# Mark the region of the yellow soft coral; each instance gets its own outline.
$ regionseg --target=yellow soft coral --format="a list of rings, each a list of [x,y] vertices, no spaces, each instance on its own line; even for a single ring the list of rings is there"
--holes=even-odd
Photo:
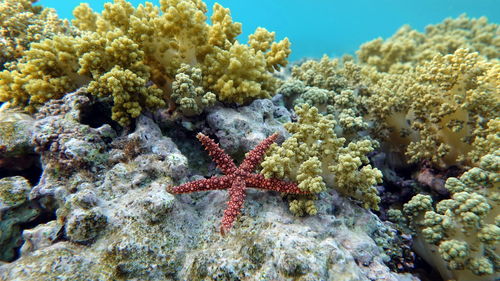
[[[332,114],[337,122],[334,130],[337,135],[345,138],[349,141],[360,138],[363,133],[367,129],[368,125],[363,119],[362,114],[363,105],[361,102],[362,100],[359,94],[359,90],[343,90],[339,93],[332,90],[328,90],[316,87],[310,87],[305,85],[302,81],[294,79],[289,79],[283,83],[278,92],[284,95],[286,103],[296,105],[306,103],[317,108],[322,113]]]
[[[216,102],[216,96],[210,92],[205,92],[201,86],[202,77],[202,73],[199,68],[191,67],[184,63],[179,70],[172,85],[172,93],[171,97],[179,107],[178,109],[186,116],[190,116],[200,114],[203,110],[205,108],[212,105]]]
[[[374,185],[381,182],[382,176],[380,171],[368,164],[369,160],[365,155],[373,150],[372,142],[368,140],[354,141],[345,146],[346,139],[337,137],[334,131],[335,123],[331,116],[322,116],[315,107],[304,104],[295,108],[298,118],[297,123],[286,123],[285,128],[293,135],[280,146],[272,145],[262,164],[262,173],[267,177],[287,178],[298,182],[301,189],[312,193],[318,193],[324,191],[327,187],[334,188],[341,193],[361,201],[366,208],[378,209],[379,198]],[[314,210],[309,203],[304,203],[295,202],[291,207],[295,213],[301,213],[296,209],[300,206],[306,206],[309,213]]]
[[[318,61],[310,60],[292,68],[292,76],[310,87],[316,87],[327,91],[342,92],[348,89],[356,93],[355,114],[339,115],[350,124],[367,124],[370,135],[382,141],[382,149],[391,155],[390,159],[397,159],[394,164],[427,161],[444,168],[454,165],[477,165],[477,161],[500,144],[500,137],[498,113],[500,109],[500,65],[497,59],[500,55],[498,34],[500,26],[488,23],[486,18],[472,19],[462,16],[456,19],[448,19],[437,25],[428,27],[425,35],[406,26],[402,28],[389,40],[378,39],[363,45],[357,53],[358,63],[347,57],[342,60],[325,57]],[[305,102],[324,107],[326,94],[312,96],[303,89]],[[282,89],[285,95],[292,89],[293,95],[300,95],[294,87],[285,84]],[[363,116],[363,120],[351,118]]]
[[[77,71],[78,67],[75,47],[73,43],[73,38],[66,36],[55,36],[54,38],[45,40],[39,43],[33,43],[29,51],[27,51],[21,62],[16,66],[17,70],[0,72],[0,101],[10,101],[12,106],[27,106],[28,111],[35,111],[34,106],[41,104],[51,99],[56,99],[61,97],[67,92],[75,89],[83,79],[78,79]]]
[[[216,53],[212,53],[206,56],[205,63],[202,68],[203,73],[207,73],[204,85],[207,88],[216,92],[219,100],[224,101],[240,103],[259,98],[270,98],[275,88],[267,84],[274,79],[266,70],[266,61],[263,53],[257,52],[252,48],[248,46],[240,44],[236,42],[229,50],[220,50]]]
[[[259,43],[253,47],[239,43],[236,38],[241,32],[241,24],[232,22],[229,10],[215,3],[211,26],[207,22],[205,2],[198,0],[161,0],[159,8],[148,2],[135,8],[126,0],[115,0],[114,3],[106,3],[102,14],[95,13],[84,3],[74,10],[74,24],[82,31],[82,35],[77,37],[67,36],[46,40],[40,45],[34,45],[19,67],[10,72],[3,72],[0,87],[0,101],[9,101],[14,105],[27,106],[32,109],[52,98],[58,98],[77,87],[92,81],[88,89],[92,94],[100,96],[111,95],[118,103],[113,106],[113,118],[125,126],[145,108],[151,109],[168,103],[172,111],[179,105],[181,112],[201,113],[203,107],[215,102],[211,94],[200,103],[195,102],[199,109],[194,109],[193,101],[172,97],[172,84],[184,64],[201,70],[202,82],[197,82],[197,95],[211,91],[219,101],[243,103],[259,98],[270,97],[277,87],[277,80],[270,73],[287,64],[286,57],[290,54],[288,38],[275,44],[274,34],[259,28],[257,34],[267,32],[268,36],[264,39],[258,36],[252,41]],[[122,77],[133,79],[126,86]],[[161,96],[157,89],[163,90]],[[193,110],[184,110],[191,106]]]
[[[287,62],[286,59],[290,53],[290,42],[286,38],[282,41],[278,43],[274,43],[275,37],[275,32],[270,32],[263,28],[258,27],[254,34],[250,35],[248,43],[254,50],[264,52],[271,50],[265,54],[267,64],[266,68],[270,71],[279,70],[280,66],[286,66]]]
[[[371,73],[369,88],[372,92],[364,101],[371,118],[378,120],[378,124],[388,129],[386,137],[396,144],[401,144],[410,162],[429,160],[438,166],[445,167],[459,163],[463,165],[473,165],[481,156],[490,151],[487,147],[493,147],[498,141],[498,128],[495,133],[494,120],[500,110],[500,88],[498,83],[499,67],[497,60],[488,61],[477,54],[466,49],[459,49],[453,54],[436,56],[430,61],[424,62],[402,74],[392,74],[376,72]]]
[[[14,62],[14,60],[21,57],[28,48],[31,43],[52,37],[58,34],[76,34],[75,30],[71,28],[67,20],[60,20],[53,9],[44,8],[31,4],[37,0],[5,0],[0,2],[0,34],[2,39],[0,41],[0,70],[8,67],[10,62]]]
[[[208,41],[208,46],[216,46],[224,49],[228,49],[230,45],[234,43],[238,35],[242,33],[242,28],[241,23],[233,22],[230,13],[229,9],[224,8],[220,5],[216,3],[213,8],[213,13],[210,19],[211,19],[212,24],[209,28]]]
[[[311,60],[306,61],[300,65],[292,67],[292,76],[297,79],[302,81],[307,85],[329,90],[338,90],[353,86],[353,83],[347,79],[350,76],[348,72],[352,68],[356,67],[352,62],[346,61],[343,65],[342,61],[337,58],[331,59],[328,56],[324,55],[319,61]]]
[[[483,17],[477,19],[469,18],[465,15],[462,15],[455,19],[449,18],[438,24],[427,26],[425,33],[421,33],[411,28],[407,25],[403,26],[391,37],[384,41],[382,38],[378,38],[362,45],[357,53],[360,63],[376,67],[377,71],[393,73],[401,73],[416,64],[425,61],[430,60],[437,55],[445,55],[451,53],[460,48],[467,48],[473,51],[476,51],[491,59],[500,58],[500,39],[498,35],[500,31],[500,27],[498,24],[488,23],[487,19]]]
[[[112,119],[121,124],[127,124],[131,118],[135,118],[139,116],[143,108],[152,108],[156,106],[164,104],[161,90],[154,86],[148,86],[147,83],[148,76],[142,77],[137,73],[119,66],[115,67],[89,84],[88,90],[100,97],[104,97],[113,96]]]
[[[410,220],[410,227],[416,232],[415,239],[415,248],[420,255],[437,268],[445,279],[464,280],[495,280],[495,276],[498,276],[498,245],[500,241],[500,225],[499,207],[500,199],[499,188],[500,178],[499,174],[500,156],[498,150],[481,158],[479,166],[471,169],[464,173],[459,178],[451,177],[447,179],[445,186],[451,193],[451,198],[440,201],[433,207],[432,198],[428,195],[417,195],[404,205],[404,211]]]

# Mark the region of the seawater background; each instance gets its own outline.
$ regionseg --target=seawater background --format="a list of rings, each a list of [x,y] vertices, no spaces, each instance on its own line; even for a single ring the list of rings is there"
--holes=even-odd
[[[238,39],[243,42],[247,41],[247,36],[260,26],[276,33],[277,39],[281,39],[286,36],[291,40],[293,53],[289,59],[296,60],[306,57],[318,58],[325,54],[332,56],[340,56],[346,53],[354,53],[362,43],[379,37],[388,38],[403,24],[408,24],[420,31],[424,31],[426,25],[438,23],[447,17],[456,17],[465,12],[470,17],[487,16],[490,22],[500,23],[500,0],[421,0],[417,1],[407,0],[348,0],[344,1],[328,0],[225,0],[214,1],[208,0],[204,2],[208,5],[210,15],[213,4],[217,2],[226,8],[230,8],[233,20],[243,23],[243,33]],[[56,9],[60,17],[69,19],[73,18],[72,10],[83,1],[75,0],[40,0],[38,4]],[[86,2],[96,11],[100,12],[105,2],[112,2],[112,0],[94,0]],[[132,0],[131,3],[136,6],[146,1]],[[159,5],[159,1],[152,1],[155,5]]]

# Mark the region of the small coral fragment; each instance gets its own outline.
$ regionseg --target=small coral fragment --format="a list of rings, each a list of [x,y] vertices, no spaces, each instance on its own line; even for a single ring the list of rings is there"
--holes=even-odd
[[[210,92],[206,92],[201,86],[202,78],[202,73],[200,69],[192,67],[184,63],[179,70],[172,85],[172,93],[171,97],[178,106],[178,110],[182,112],[186,116],[198,115],[207,107],[213,105],[216,101],[216,95]]]
[[[38,5],[34,6],[33,3],[37,0],[5,0],[0,2],[0,71],[6,68],[14,67],[15,60],[23,56],[31,43],[40,41],[54,36],[60,34],[77,34],[78,32],[73,28],[71,28],[68,21],[59,19],[54,9],[44,8]]]

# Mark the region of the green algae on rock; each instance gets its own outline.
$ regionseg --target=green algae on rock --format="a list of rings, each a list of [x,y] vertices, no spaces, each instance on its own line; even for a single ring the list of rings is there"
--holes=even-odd
[[[21,236],[22,229],[21,225],[25,224],[33,220],[41,213],[40,209],[30,204],[28,196],[32,188],[28,181],[24,178],[19,176],[9,177],[0,179],[0,260],[5,261],[12,261],[16,256],[16,249],[20,247],[23,242]]]

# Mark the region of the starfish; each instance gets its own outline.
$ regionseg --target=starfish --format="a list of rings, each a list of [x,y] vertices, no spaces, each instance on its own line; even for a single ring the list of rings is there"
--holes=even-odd
[[[221,176],[214,176],[210,178],[197,180],[180,185],[176,187],[168,186],[167,191],[171,193],[188,193],[201,191],[225,189],[229,190],[229,199],[222,220],[220,229],[222,236],[230,230],[235,219],[241,212],[246,194],[245,193],[247,187],[252,187],[261,189],[294,194],[307,194],[308,192],[302,191],[295,183],[273,178],[265,178],[262,174],[252,173],[262,160],[264,154],[270,145],[277,140],[278,134],[276,133],[270,136],[257,145],[254,149],[247,153],[245,158],[239,167],[236,166],[230,156],[223,151],[215,141],[202,133],[198,133],[197,138],[203,145],[217,166],[225,175]]]

